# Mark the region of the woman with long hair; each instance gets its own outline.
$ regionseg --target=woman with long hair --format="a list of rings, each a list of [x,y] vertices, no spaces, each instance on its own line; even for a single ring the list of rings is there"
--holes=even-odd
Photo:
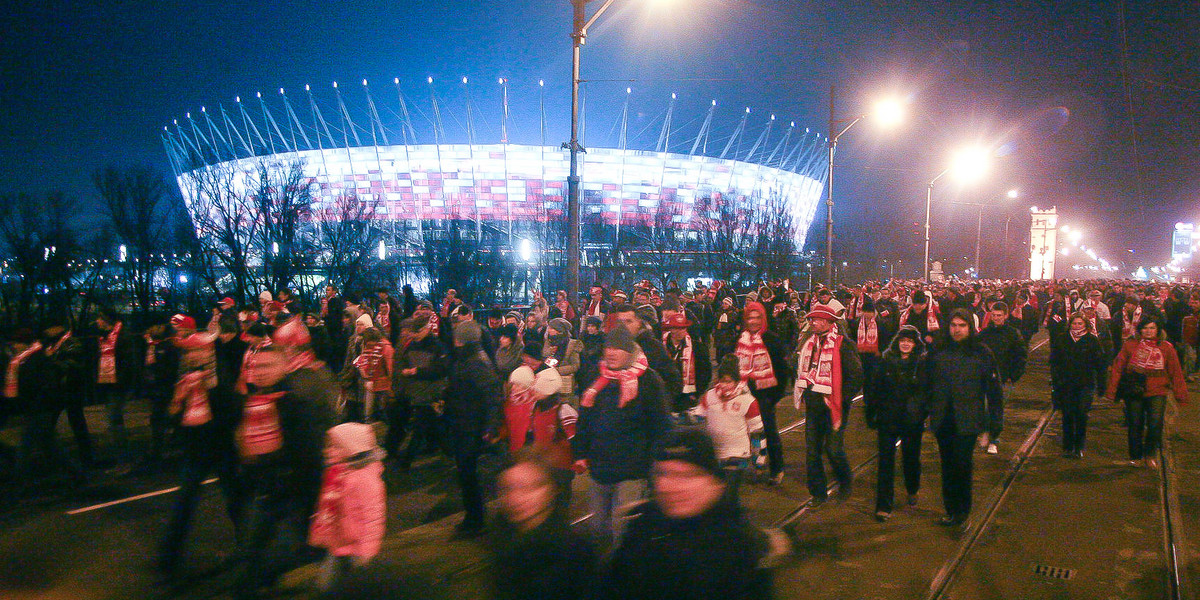
[[[1147,465],[1153,468],[1158,466],[1156,453],[1161,444],[1163,418],[1167,393],[1172,392],[1178,405],[1187,403],[1187,387],[1177,353],[1156,319],[1147,315],[1138,323],[1135,337],[1125,341],[1110,370],[1106,398],[1110,400],[1118,398],[1125,402],[1125,413],[1128,430],[1128,447],[1131,464],[1141,465],[1144,457]]]

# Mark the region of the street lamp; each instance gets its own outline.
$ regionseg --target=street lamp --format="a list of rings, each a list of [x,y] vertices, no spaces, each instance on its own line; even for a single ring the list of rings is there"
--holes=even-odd
[[[977,211],[977,225],[974,268],[976,278],[980,277],[981,259],[981,235],[982,211],[988,205],[985,203],[952,202],[952,204],[976,207]],[[1004,195],[1009,199],[1014,199],[1019,196],[1019,192],[1014,189],[1009,191]],[[1006,231],[1005,236],[1007,249],[1008,223],[1006,220]]]
[[[834,285],[833,254],[833,197],[834,161],[838,140],[858,122],[871,115],[881,127],[895,127],[903,120],[905,111],[903,102],[896,99],[884,99],[877,102],[870,113],[847,119],[834,119],[835,88],[831,84],[830,97],[830,112],[829,131],[831,135],[828,141],[828,167],[826,187],[826,206],[827,210],[825,260],[827,283],[831,289]],[[840,131],[835,130],[844,125]]]
[[[942,171],[929,182],[927,189],[927,196],[925,222],[924,255],[924,280],[928,284],[930,275],[929,262],[930,234],[930,219],[932,192],[935,183],[948,173],[953,172],[962,183],[969,183],[979,179],[989,170],[992,153],[989,149],[979,147],[970,147],[959,151],[952,158],[951,165]]]

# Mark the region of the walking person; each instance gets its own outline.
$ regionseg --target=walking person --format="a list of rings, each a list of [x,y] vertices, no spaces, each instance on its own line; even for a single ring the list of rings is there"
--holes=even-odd
[[[1064,337],[1055,344],[1051,351],[1049,359],[1054,403],[1062,414],[1063,433],[1062,444],[1064,458],[1082,458],[1088,417],[1098,375],[1106,370],[1108,356],[1100,344],[1092,322],[1083,315],[1077,313],[1070,317]]]
[[[94,382],[98,400],[107,407],[108,425],[118,474],[127,474],[131,468],[131,457],[124,417],[125,406],[135,392],[140,375],[139,362],[140,354],[136,346],[136,339],[125,327],[124,320],[111,310],[101,309],[94,323],[99,333],[96,357],[97,369]]]
[[[979,333],[979,341],[991,351],[996,362],[1001,385],[1010,387],[1023,376],[1026,366],[1028,351],[1027,343],[1020,331],[1008,322],[1009,312],[1007,304],[1002,301],[994,303],[987,316],[987,324]],[[986,448],[987,454],[998,454],[998,442],[1003,423],[989,423],[987,429],[980,439],[980,446]]]
[[[887,521],[893,512],[896,444],[900,443],[907,506],[915,506],[918,500],[921,472],[920,454],[926,414],[925,409],[927,394],[927,358],[920,332],[914,327],[906,325],[900,328],[888,348],[884,351],[881,362],[867,379],[863,390],[867,425],[877,431],[878,465],[876,484],[876,520]]]
[[[432,333],[431,312],[415,315],[402,321],[402,326],[406,331],[406,342],[397,353],[396,364],[400,393],[405,396],[412,409],[411,437],[402,455],[397,454],[403,438],[389,430],[383,446],[389,455],[397,457],[399,470],[408,470],[419,452],[428,449],[432,451],[446,446],[439,430],[441,412],[445,405],[444,394],[447,384],[447,372],[448,364],[447,351],[438,337]]]
[[[946,513],[939,523],[948,526],[959,526],[966,522],[972,505],[973,448],[979,435],[991,424],[1003,423],[1003,395],[995,360],[990,351],[979,342],[972,316],[962,308],[951,312],[948,322],[948,336],[929,358],[929,424],[937,439],[941,461],[943,501]]]
[[[741,381],[737,355],[729,354],[721,361],[714,384],[701,397],[697,412],[712,440],[723,472],[723,479],[729,488],[730,494],[736,498],[742,477],[753,465],[756,441],[761,445],[762,421],[759,407],[745,382]]]
[[[743,312],[743,330],[738,338],[735,353],[738,358],[742,380],[746,382],[757,402],[761,413],[768,457],[770,484],[777,485],[782,482],[784,470],[783,450],[776,419],[776,406],[782,397],[789,378],[789,372],[785,359],[782,340],[766,326],[766,313],[764,307],[756,302],[747,302]]]
[[[1125,404],[1125,414],[1128,431],[1128,445],[1130,461],[1139,466],[1143,461],[1152,468],[1158,467],[1157,452],[1161,445],[1162,428],[1167,393],[1172,393],[1177,404],[1182,405],[1187,403],[1187,387],[1176,351],[1154,317],[1143,317],[1137,326],[1136,337],[1125,341],[1111,367],[1106,399],[1120,398]]]
[[[844,433],[853,399],[863,385],[863,371],[856,348],[835,330],[834,325],[838,318],[832,308],[818,303],[806,314],[810,331],[800,340],[795,389],[793,398],[797,409],[804,408],[806,419],[806,481],[814,507],[822,505],[827,497],[826,478],[822,456],[828,460],[838,482],[838,500],[843,501],[850,496],[853,476],[844,448]]]
[[[606,547],[620,539],[624,526],[624,519],[614,519],[614,511],[644,496],[654,443],[670,428],[667,408],[668,396],[661,378],[649,365],[645,356],[627,328],[619,326],[606,334],[604,359],[601,363],[599,376],[581,395],[577,432],[572,442],[577,469],[587,471],[591,480],[589,489],[593,529],[602,546]]]
[[[454,358],[447,384],[445,414],[454,439],[454,457],[465,517],[455,528],[456,536],[475,537],[484,530],[484,500],[477,467],[478,459],[484,450],[485,440],[495,440],[500,424],[500,414],[503,402],[503,385],[496,373],[494,364],[481,347],[481,328],[474,320],[456,323],[453,330]]]

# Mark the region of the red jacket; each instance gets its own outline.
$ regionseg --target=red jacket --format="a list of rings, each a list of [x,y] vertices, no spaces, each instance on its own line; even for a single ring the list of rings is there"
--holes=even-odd
[[[1146,373],[1146,396],[1166,395],[1171,390],[1177,403],[1182,405],[1187,403],[1187,384],[1176,352],[1172,344],[1164,339],[1160,339],[1159,344],[1164,358],[1165,370]],[[1139,339],[1129,339],[1124,342],[1120,352],[1114,361],[1110,370],[1109,379],[1106,397],[1114,399],[1119,380],[1127,365],[1139,345]]]

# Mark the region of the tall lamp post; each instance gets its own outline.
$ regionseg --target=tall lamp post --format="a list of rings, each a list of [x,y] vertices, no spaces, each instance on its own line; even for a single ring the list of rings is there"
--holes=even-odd
[[[959,179],[964,182],[970,182],[982,176],[989,166],[991,155],[989,150],[982,148],[970,148],[959,151],[954,157],[950,166],[943,170],[928,183],[927,190],[927,195],[924,232],[924,281],[928,284],[930,277],[929,253],[930,247],[930,222],[932,193],[935,183],[948,173],[954,172]]]
[[[826,187],[826,205],[827,211],[825,237],[825,280],[831,289],[834,284],[833,242],[833,213],[834,201],[833,197],[834,163],[837,144],[841,136],[846,133],[859,122],[872,115],[883,126],[894,126],[903,118],[904,110],[902,102],[892,99],[882,100],[876,103],[873,113],[860,115],[852,118],[835,119],[834,114],[835,86],[831,85],[830,96],[829,131],[831,135],[827,142],[828,154],[828,167]]]
[[[977,225],[974,266],[976,279],[979,277],[981,264],[981,233],[982,215],[983,209],[990,205],[984,203],[953,202],[950,204],[965,206],[970,206],[977,209]],[[1009,199],[1014,199],[1019,196],[1019,192],[1014,189],[1008,191],[1005,196]],[[1007,242],[1007,227],[1008,225],[1006,221],[1006,244]]]
[[[568,297],[573,305],[578,301],[580,286],[580,263],[581,180],[579,174],[579,154],[585,151],[578,139],[580,64],[580,48],[586,42],[587,31],[615,0],[606,0],[589,20],[586,14],[586,5],[597,0],[571,0],[573,8],[572,58],[571,111],[571,126],[570,141],[561,145],[570,152],[570,163],[568,179],[567,216],[568,225],[567,240],[567,285]]]

